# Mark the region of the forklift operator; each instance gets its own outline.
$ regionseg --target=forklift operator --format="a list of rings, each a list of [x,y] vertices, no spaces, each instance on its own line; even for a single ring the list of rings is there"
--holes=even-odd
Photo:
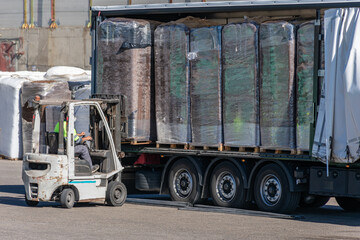
[[[78,134],[74,128],[74,141],[75,145],[74,149],[75,155],[78,154],[80,158],[85,160],[89,163],[92,173],[96,172],[99,168],[99,165],[92,165],[92,161],[90,156],[88,147],[84,144],[87,141],[91,141],[93,137],[89,136],[85,136],[85,132],[82,132]],[[67,139],[67,121],[64,121],[63,131],[65,132],[63,134],[66,142]],[[55,127],[54,130],[55,133],[59,133],[59,122],[58,121]]]

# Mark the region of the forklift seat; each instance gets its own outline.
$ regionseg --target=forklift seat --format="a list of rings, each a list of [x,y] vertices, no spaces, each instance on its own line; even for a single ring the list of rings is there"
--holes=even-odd
[[[48,132],[47,135],[47,144],[49,147],[49,154],[57,154],[58,152],[58,133],[54,132]]]

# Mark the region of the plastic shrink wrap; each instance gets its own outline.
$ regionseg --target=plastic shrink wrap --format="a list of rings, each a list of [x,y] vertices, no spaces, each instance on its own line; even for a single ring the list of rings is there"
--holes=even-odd
[[[258,50],[258,27],[252,23],[242,23],[240,24],[231,24],[224,26],[222,33],[223,73],[224,88],[223,107],[224,135],[224,146],[259,146],[259,108],[258,93],[259,89]]]
[[[40,81],[32,81],[24,82],[21,95],[22,119],[22,126],[23,148],[24,153],[28,152],[32,152],[32,123],[34,111],[33,104],[33,100],[36,95],[40,95],[41,99],[71,99],[71,93],[69,89],[68,91],[68,86],[67,82],[50,80],[44,80]],[[46,125],[53,124],[57,122],[58,120],[54,118],[52,124],[46,117],[42,117],[41,121],[40,138],[40,152],[46,152],[45,135]],[[49,131],[54,129],[50,127]]]
[[[185,24],[173,22],[173,23],[158,26],[155,31],[155,87],[156,91],[155,98],[156,113],[157,133],[157,137],[158,143],[187,143],[191,140],[190,127],[190,120],[189,122],[190,112],[189,85],[189,66],[187,56],[189,49],[189,29]]]
[[[9,76],[7,77],[0,78],[0,107],[1,111],[0,118],[0,155],[4,156],[8,158],[16,159],[20,159],[23,157],[22,140],[21,114],[20,95],[23,82],[28,81],[28,80],[24,78],[14,77]]]
[[[283,21],[277,21],[275,22],[265,22],[260,25],[260,61],[261,77],[260,100],[260,117],[261,145],[263,148],[276,149],[295,149],[295,130],[294,107],[295,104],[294,87],[295,37],[293,25]]]
[[[221,32],[222,26],[215,26],[213,27],[207,27],[191,29],[190,36],[190,71],[191,75],[190,82],[191,112],[192,145],[207,146],[219,146],[223,141],[222,137],[221,100]]]
[[[296,73],[297,89],[297,104],[296,127],[296,144],[298,150],[303,150],[308,151],[310,144],[310,124],[314,121],[313,108],[313,85],[314,63],[314,21],[309,21],[311,22],[306,22],[300,25],[297,31],[297,69]]]
[[[99,26],[97,61],[96,93],[115,94],[121,94],[127,96],[128,135],[129,139],[145,141],[150,139],[151,103],[151,90],[152,40],[152,36],[155,25],[145,20],[118,18],[104,20]]]
[[[44,77],[50,79],[67,82],[70,90],[72,94],[72,99],[78,100],[89,99],[91,96],[91,75],[89,72],[77,67],[61,66],[56,66],[49,69],[46,73]],[[85,106],[76,106],[75,109],[75,115],[76,119],[75,124],[75,128],[78,133],[85,132],[87,137],[90,133],[89,107]],[[53,118],[55,119],[48,122],[47,127],[47,131],[52,131],[53,127],[50,123],[55,121],[55,124],[59,119],[59,108],[52,109],[48,108],[46,114],[49,115],[47,119]]]

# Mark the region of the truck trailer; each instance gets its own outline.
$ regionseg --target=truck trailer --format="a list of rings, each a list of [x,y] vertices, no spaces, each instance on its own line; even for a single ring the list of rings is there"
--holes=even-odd
[[[92,94],[104,94],[104,81],[115,83],[118,79],[126,78],[124,85],[110,85],[109,92],[114,88],[127,89],[136,78],[143,79],[147,77],[151,80],[150,84],[138,99],[150,98],[148,108],[155,108],[157,94],[159,85],[155,84],[159,76],[154,73],[163,70],[160,61],[153,48],[157,43],[153,36],[141,37],[142,41],[135,44],[126,44],[126,36],[130,31],[107,31],[120,22],[129,23],[135,19],[139,27],[145,21],[149,22],[149,30],[154,32],[166,29],[160,29],[161,24],[178,21],[185,18],[191,22],[194,18],[216,22],[218,26],[210,26],[208,32],[224,43],[224,36],[228,33],[230,39],[236,30],[230,23],[239,21],[251,24],[251,29],[256,29],[260,23],[260,38],[277,31],[278,29],[295,32],[290,38],[295,38],[299,31],[294,31],[292,25],[297,29],[308,21],[313,24],[309,34],[302,35],[313,40],[313,45],[307,53],[311,58],[312,79],[302,84],[311,84],[312,92],[306,100],[311,102],[312,108],[306,113],[309,120],[306,124],[308,135],[298,137],[297,143],[283,144],[285,138],[294,138],[297,132],[298,123],[288,125],[289,129],[273,130],[271,125],[276,117],[278,104],[266,98],[265,88],[282,85],[281,78],[289,78],[289,72],[280,73],[276,78],[266,78],[264,68],[273,66],[261,59],[249,59],[254,62],[253,67],[260,67],[253,73],[259,77],[264,90],[254,89],[259,103],[240,100],[240,104],[253,106],[259,112],[258,117],[252,117],[258,125],[252,128],[254,132],[237,134],[235,128],[230,130],[199,137],[196,132],[215,110],[220,112],[219,126],[223,129],[228,115],[224,114],[225,105],[231,106],[232,100],[226,101],[227,94],[231,94],[232,86],[226,88],[223,81],[218,87],[220,102],[213,101],[203,118],[194,116],[191,111],[202,101],[201,91],[191,84],[198,80],[203,85],[211,85],[213,80],[206,72],[196,71],[202,66],[210,63],[202,59],[193,61],[201,52],[201,48],[217,45],[215,41],[210,44],[204,41],[197,45],[183,45],[184,49],[197,47],[199,51],[191,51],[183,58],[184,62],[169,70],[174,73],[183,69],[182,75],[188,74],[187,68],[193,69],[188,77],[190,84],[179,96],[190,96],[191,103],[186,110],[191,113],[180,122],[192,122],[193,129],[187,129],[188,124],[172,130],[165,135],[182,131],[187,136],[178,141],[161,141],[149,135],[143,138],[122,138],[121,149],[121,161],[124,169],[121,177],[129,192],[150,192],[170,195],[172,200],[186,202],[193,204],[211,198],[215,205],[226,207],[248,208],[255,203],[259,210],[282,213],[294,211],[297,207],[319,207],[325,205],[330,197],[335,197],[340,206],[345,210],[354,211],[360,210],[360,165],[356,158],[352,158],[351,147],[345,140],[346,150],[341,162],[334,160],[334,143],[339,140],[336,134],[329,137],[323,130],[330,129],[346,132],[346,127],[342,128],[337,125],[330,125],[329,119],[325,124],[324,116],[329,117],[328,104],[322,100],[339,86],[328,84],[332,59],[337,53],[336,39],[331,43],[331,33],[324,37],[324,29],[332,24],[336,25],[336,20],[332,22],[326,19],[327,10],[341,18],[349,12],[357,12],[360,1],[315,0],[307,1],[281,0],[283,1],[243,1],[132,5],[128,6],[93,6],[91,34],[92,38]],[[225,80],[225,67],[232,67],[231,51],[219,50],[211,56],[218,59],[220,79]],[[151,58],[143,60],[136,58],[136,63],[130,71],[121,54],[131,54],[141,56],[147,52]],[[106,42],[101,42],[101,33],[108,35],[113,34],[122,41],[119,47],[119,51],[105,48],[118,44],[111,38],[106,38]],[[253,51],[259,56],[258,51],[266,51],[265,41],[256,36],[250,40],[257,44]],[[108,69],[102,65],[109,54],[114,54],[114,59],[121,59]],[[232,135],[240,139],[238,143],[224,143],[224,134]],[[207,32],[189,30],[187,37],[191,40]],[[295,116],[300,116],[301,112],[297,114],[290,111],[302,111],[300,105],[287,111]],[[128,125],[128,136],[133,135],[130,125],[134,125],[129,114]],[[326,50],[333,43],[334,54],[324,53],[324,41]],[[254,145],[243,145],[241,140],[250,138]],[[126,104],[133,104],[134,98],[129,96]],[[280,26],[270,25],[275,21],[282,21]],[[271,147],[276,137],[279,147]],[[177,107],[170,102],[166,102],[173,110]],[[281,47],[272,50],[281,52],[285,49]],[[270,123],[263,123],[271,114]],[[150,129],[154,128],[154,122],[149,122]],[[334,111],[332,116],[344,114]],[[290,76],[291,81],[296,81],[296,76]],[[267,106],[271,110],[264,116]],[[301,137],[307,140],[301,145]],[[227,66],[226,53],[230,60]],[[285,61],[280,56],[276,61]],[[300,61],[293,66],[302,66]],[[300,95],[291,89],[291,94]],[[162,130],[157,124],[157,133]],[[264,147],[265,142],[269,142],[269,147]],[[290,52],[297,56],[300,52]],[[204,145],[196,143],[204,140]],[[334,83],[339,81],[335,75]],[[353,81],[360,81],[354,76]],[[296,45],[301,42],[297,38]],[[274,136],[272,130],[279,135]],[[338,100],[331,102],[336,105]],[[155,119],[154,113],[149,114]],[[173,48],[180,49],[180,45]]]

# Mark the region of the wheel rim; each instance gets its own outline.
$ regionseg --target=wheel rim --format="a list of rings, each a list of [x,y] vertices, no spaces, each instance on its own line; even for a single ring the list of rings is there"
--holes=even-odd
[[[281,199],[282,189],[280,180],[274,175],[273,174],[269,174],[265,176],[261,182],[260,189],[260,194],[263,202],[268,206],[273,206],[277,204],[280,200]]]
[[[73,192],[69,191],[66,197],[66,201],[67,203],[68,204],[72,203],[73,199]]]
[[[122,196],[122,190],[120,188],[116,188],[113,195],[115,202],[121,202]]]
[[[224,172],[220,174],[216,180],[216,191],[217,195],[221,201],[225,202],[229,202],[230,201],[235,197],[236,191],[236,183],[234,178],[233,175],[228,172]]]
[[[173,189],[174,189],[177,196],[183,198],[185,198],[189,196],[192,191],[193,185],[193,180],[191,174],[185,169],[180,169],[175,173],[173,183]]]

